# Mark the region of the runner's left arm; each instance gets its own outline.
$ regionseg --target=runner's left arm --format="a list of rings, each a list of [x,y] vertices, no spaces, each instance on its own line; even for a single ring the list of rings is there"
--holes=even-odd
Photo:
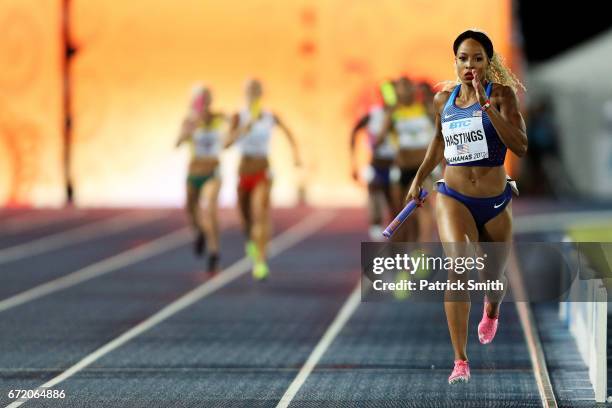
[[[501,91],[501,101],[499,110],[492,104],[487,113],[502,142],[514,153],[519,157],[523,157],[526,153],[528,144],[525,122],[519,110],[518,99],[514,91],[509,86],[504,86]]]
[[[293,153],[294,158],[294,162],[297,167],[301,166],[301,161],[296,142],[294,136],[290,130],[278,116],[278,115],[274,114],[274,118],[276,123],[286,136],[291,146]]]
[[[486,111],[491,122],[502,142],[514,153],[519,157],[523,157],[526,153],[528,144],[525,123],[519,109],[518,99],[513,89],[507,86],[503,86],[500,90],[500,95],[493,98],[491,105]],[[482,107],[486,102],[486,93],[484,87],[476,70],[473,70],[474,77],[472,82],[477,95],[478,100]],[[500,105],[498,110],[496,105]]]

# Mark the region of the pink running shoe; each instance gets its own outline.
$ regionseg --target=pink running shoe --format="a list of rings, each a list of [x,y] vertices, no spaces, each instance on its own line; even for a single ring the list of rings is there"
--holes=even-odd
[[[483,316],[478,326],[478,335],[479,341],[483,344],[487,344],[491,343],[495,336],[497,330],[498,324],[498,317],[492,318],[489,317],[486,312],[489,302],[485,300]]]
[[[458,360],[454,360],[454,368],[452,373],[448,379],[449,384],[466,383],[470,380],[470,372],[469,365],[468,361]]]

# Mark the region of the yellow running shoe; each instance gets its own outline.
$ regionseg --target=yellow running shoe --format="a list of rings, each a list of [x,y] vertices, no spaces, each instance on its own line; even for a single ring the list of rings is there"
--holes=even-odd
[[[268,266],[265,262],[261,261],[256,263],[255,264],[252,271],[252,275],[255,280],[259,280],[259,281],[267,279],[269,275],[269,270]]]
[[[245,248],[245,252],[248,257],[255,262],[258,257],[259,253],[256,243],[252,240],[250,240],[246,243]]]

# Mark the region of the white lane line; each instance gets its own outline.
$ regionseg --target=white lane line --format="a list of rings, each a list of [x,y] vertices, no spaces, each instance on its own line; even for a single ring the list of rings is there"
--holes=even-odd
[[[2,312],[52,293],[56,292],[138,262],[180,246],[188,242],[192,239],[190,228],[182,228],[160,238],[138,247],[128,250],[109,258],[107,258],[83,268],[69,274],[42,284],[0,301],[0,312]]]
[[[541,400],[542,406],[546,408],[556,408],[558,407],[554,392],[548,371],[541,342],[529,302],[515,300],[514,302],[520,321],[528,348],[533,370]],[[526,299],[528,298],[516,256],[514,254],[510,256],[509,265],[509,280],[516,299]]]
[[[214,292],[248,272],[251,266],[250,260],[244,257],[214,277],[184,295],[120,336],[94,351],[59,375],[37,388],[39,391],[53,387],[77,373],[100,358],[191,305]],[[335,217],[335,213],[324,211],[311,215],[278,236],[272,241],[269,247],[269,257],[275,256],[320,230]],[[9,404],[7,408],[19,407],[30,399],[26,397]]]
[[[513,227],[514,234],[521,233],[533,233],[555,231],[564,231],[568,228],[578,224],[593,224],[595,227],[605,221],[612,222],[612,211],[608,210],[600,211],[586,211],[566,212],[543,214],[519,216],[514,216]]]
[[[320,360],[360,304],[361,294],[361,284],[359,282],[344,304],[335,318],[311,353],[299,372],[279,402],[276,408],[287,408],[297,393]]]
[[[133,213],[121,214],[110,219],[103,220],[44,237],[15,246],[0,250],[0,264],[6,263],[47,252],[92,239],[107,234],[117,233],[163,217],[165,213],[157,212],[143,214]]]
[[[82,218],[86,215],[86,212],[82,210],[74,210],[66,213],[60,211],[56,214],[37,214],[34,217],[30,211],[30,213],[22,214],[1,222],[0,232],[3,234],[14,233],[23,233],[29,230],[42,227],[47,226],[66,221],[74,220]]]

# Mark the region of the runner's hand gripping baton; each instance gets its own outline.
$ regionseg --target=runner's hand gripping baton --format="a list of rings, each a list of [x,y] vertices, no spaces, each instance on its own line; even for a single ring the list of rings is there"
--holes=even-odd
[[[417,203],[415,200],[411,200],[400,212],[396,217],[387,227],[384,231],[382,235],[389,239],[399,227],[412,213],[417,207]],[[428,194],[428,193],[425,189],[421,189],[419,196],[419,200],[423,200]]]

